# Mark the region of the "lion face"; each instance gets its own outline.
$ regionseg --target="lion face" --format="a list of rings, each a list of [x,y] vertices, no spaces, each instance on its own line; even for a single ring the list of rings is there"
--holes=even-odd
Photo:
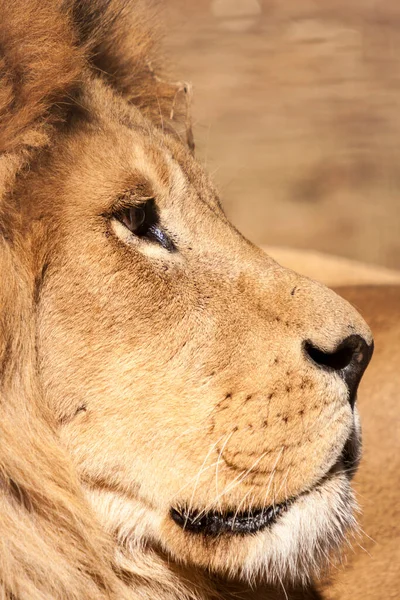
[[[359,429],[354,404],[357,385],[371,354],[371,332],[355,310],[326,287],[284,269],[241,236],[224,215],[215,190],[199,165],[180,143],[152,127],[135,109],[123,107],[97,84],[84,100],[96,119],[76,121],[58,141],[35,171],[24,178],[22,193],[29,193],[29,239],[39,259],[37,266],[37,343],[40,380],[58,431],[101,522],[118,539],[121,551],[127,555],[138,543],[182,562],[206,567],[219,574],[253,578],[260,574],[272,581],[277,577],[304,577],[339,543],[353,520],[354,501],[348,482],[358,457]]]

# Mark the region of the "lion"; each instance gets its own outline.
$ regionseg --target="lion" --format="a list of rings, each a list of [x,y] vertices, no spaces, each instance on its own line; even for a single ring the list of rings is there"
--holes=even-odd
[[[0,580],[1,598],[10,600],[121,599],[203,600],[302,597],[308,585],[340,551],[345,537],[355,526],[356,499],[350,483],[360,458],[360,426],[356,401],[358,386],[372,355],[373,339],[368,325],[353,306],[323,285],[282,267],[243,237],[224,215],[216,189],[195,159],[188,112],[189,86],[168,83],[157,54],[151,9],[142,3],[113,0],[1,0],[0,174],[1,188],[0,221],[1,300],[0,335],[1,410],[0,485],[1,511]]]

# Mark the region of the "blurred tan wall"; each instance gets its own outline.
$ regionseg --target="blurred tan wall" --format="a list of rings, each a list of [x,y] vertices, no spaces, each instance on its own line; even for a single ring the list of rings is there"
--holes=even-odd
[[[400,1],[386,0],[166,0],[169,19],[167,46],[178,74],[195,85],[193,111],[198,155],[212,174],[221,192],[225,209],[237,226],[254,242],[316,249],[392,267],[400,267]]]

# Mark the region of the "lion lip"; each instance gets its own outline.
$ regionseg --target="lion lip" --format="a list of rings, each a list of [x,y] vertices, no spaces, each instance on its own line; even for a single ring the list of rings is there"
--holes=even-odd
[[[278,518],[282,515],[300,498],[319,488],[339,468],[344,466],[344,471],[349,477],[354,472],[359,455],[353,447],[352,436],[350,436],[336,462],[311,488],[305,490],[297,496],[289,498],[281,503],[269,506],[262,509],[254,509],[242,512],[232,511],[221,512],[213,511],[189,510],[185,507],[170,508],[170,515],[173,521],[184,531],[209,537],[217,537],[221,535],[243,535],[254,534],[272,526],[277,522]]]
[[[186,531],[212,537],[216,537],[222,534],[239,535],[246,535],[258,532],[274,524],[277,520],[288,508],[291,502],[285,501],[280,504],[246,512],[237,513],[233,511],[229,511],[224,513],[212,511],[205,513],[197,510],[189,511],[186,509],[179,509],[171,508],[170,515],[176,524]]]

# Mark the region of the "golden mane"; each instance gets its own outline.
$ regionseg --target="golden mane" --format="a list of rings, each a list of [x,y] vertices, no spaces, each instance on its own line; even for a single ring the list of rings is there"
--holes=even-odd
[[[145,2],[132,2],[128,0],[96,0],[91,2],[50,0],[24,2],[20,0],[9,2],[2,0],[0,6],[2,17],[0,32],[0,152],[10,151],[23,144],[33,145],[33,132],[41,132],[43,127],[62,119],[72,107],[77,107],[82,76],[89,70],[112,86],[114,91],[136,106],[157,125],[167,127],[178,124],[182,113],[179,109],[181,95],[188,91],[186,85],[164,81],[158,42],[159,34],[155,25],[155,10]]]
[[[56,599],[123,598],[128,596],[124,583],[114,569],[110,541],[102,532],[84,498],[68,459],[53,433],[49,416],[44,414],[35,375],[34,288],[29,277],[30,265],[24,264],[18,254],[19,242],[13,226],[14,218],[11,201],[13,183],[37,150],[48,146],[68,115],[79,106],[79,95],[83,77],[89,70],[104,79],[121,95],[140,108],[156,125],[172,127],[171,110],[176,123],[179,113],[174,107],[177,85],[164,83],[158,72],[159,64],[154,36],[149,34],[154,27],[152,12],[137,3],[111,1],[85,3],[54,0],[0,1],[0,53],[0,368],[0,500],[1,506],[0,543],[0,599]]]

